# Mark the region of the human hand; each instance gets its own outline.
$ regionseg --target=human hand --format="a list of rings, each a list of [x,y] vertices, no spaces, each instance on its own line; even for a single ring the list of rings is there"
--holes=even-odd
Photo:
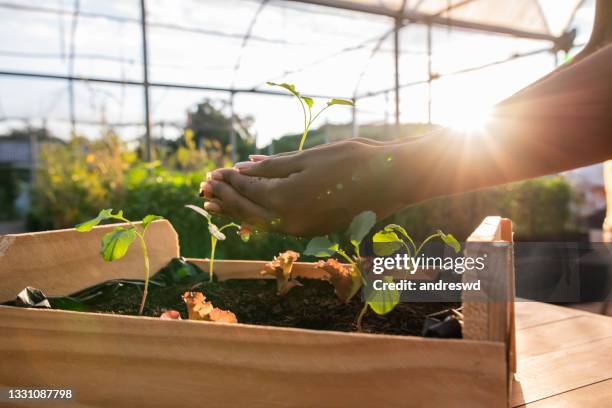
[[[355,215],[365,210],[371,210],[377,213],[379,220],[404,206],[395,186],[393,145],[364,139],[352,139],[320,146],[303,151],[279,154],[271,157],[254,156],[252,162],[237,163],[235,168],[214,170],[201,186],[204,196],[210,200],[204,207],[210,211],[235,217],[259,227],[297,235],[312,235],[323,234],[346,227]]]

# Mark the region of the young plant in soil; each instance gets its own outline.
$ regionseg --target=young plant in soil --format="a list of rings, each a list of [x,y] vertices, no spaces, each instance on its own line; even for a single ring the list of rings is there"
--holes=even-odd
[[[238,233],[243,241],[246,242],[250,239],[250,230],[248,227],[239,225],[234,223],[229,223],[219,227],[212,222],[212,216],[207,211],[200,207],[193,205],[184,206],[194,211],[203,216],[206,220],[211,240],[211,248],[209,266],[209,282],[213,282],[215,252],[218,241],[224,241],[226,237],[222,230],[233,227],[238,229]]]
[[[309,243],[304,254],[322,258],[331,257],[325,261],[319,261],[317,267],[325,271],[329,276],[329,281],[334,287],[338,298],[347,302],[353,297],[366,282],[360,267],[362,261],[359,249],[361,243],[376,222],[376,215],[369,210],[360,214],[354,218],[348,230],[350,241],[354,254],[350,256],[340,246],[338,242],[333,242],[326,236],[313,238]],[[395,224],[390,224],[373,235],[374,253],[379,256],[389,256],[404,247],[409,257],[417,257],[421,252],[425,244],[436,238],[440,238],[444,243],[452,247],[458,253],[460,249],[460,245],[452,235],[439,231],[429,236],[417,247],[413,240],[404,228]],[[385,315],[389,313],[396,307],[400,300],[400,293],[396,290],[377,290],[368,295],[356,321],[358,331],[362,331],[362,321],[369,307],[378,315]],[[333,258],[330,258],[335,255],[339,255],[348,262],[348,267]],[[385,276],[381,279],[389,283],[393,281],[393,277]]]
[[[311,98],[306,96],[302,96],[296,89],[294,85],[286,83],[279,84],[271,82],[267,82],[268,85],[280,87],[284,88],[292,94],[298,99],[303,115],[303,132],[299,146],[299,151],[303,150],[303,147],[310,129],[312,125],[315,121],[325,110],[334,105],[343,105],[354,106],[354,102],[348,100],[333,98],[328,101],[325,106],[313,115],[312,109],[315,101]]]
[[[123,211],[119,210],[117,213],[113,214],[111,209],[102,209],[97,217],[77,225],[75,229],[80,232],[88,232],[103,221],[111,219],[121,221],[129,225],[114,228],[111,232],[104,235],[101,242],[101,254],[104,260],[109,262],[121,259],[126,253],[130,245],[138,238],[143,253],[145,273],[145,279],[142,299],[139,309],[139,315],[142,315],[148,292],[148,288],[150,272],[149,258],[145,238],[145,233],[151,222],[164,218],[156,215],[147,215],[141,221],[140,228],[131,221],[123,216]]]

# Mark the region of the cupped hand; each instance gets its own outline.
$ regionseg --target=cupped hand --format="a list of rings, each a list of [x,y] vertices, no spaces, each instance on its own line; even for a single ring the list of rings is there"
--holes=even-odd
[[[393,145],[361,139],[353,139],[321,146],[300,152],[285,153],[273,156],[254,156],[251,162],[237,163],[234,168],[218,169],[212,172],[208,180],[201,184],[203,195],[210,200],[204,207],[210,211],[234,217],[258,227],[301,236],[311,236],[327,233],[347,227],[354,216],[363,211],[370,210],[376,212],[379,219],[388,215],[402,207],[403,203],[397,192],[397,178]]]

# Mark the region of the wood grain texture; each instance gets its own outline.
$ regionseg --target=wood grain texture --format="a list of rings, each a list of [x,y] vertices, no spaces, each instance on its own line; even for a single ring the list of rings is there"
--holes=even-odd
[[[516,407],[539,408],[587,408],[591,407],[594,408],[607,407],[611,405],[612,397],[612,379],[604,381],[587,386],[564,392],[551,397],[536,401],[532,403],[519,405]]]
[[[112,224],[93,228],[91,232],[83,233],[72,229],[0,236],[0,301],[12,300],[25,286],[32,286],[40,289],[48,295],[65,295],[106,280],[120,278],[142,279],[144,275],[143,259],[139,245],[135,244],[131,246],[124,258],[113,262],[105,262],[100,255],[101,237],[120,224]],[[179,255],[178,236],[168,220],[162,220],[151,223],[145,236],[150,256],[151,270],[156,271],[167,264],[169,260]]]
[[[186,321],[165,321],[159,319],[0,307],[2,364],[0,368],[0,386],[52,386],[74,388],[81,406],[112,407],[132,407],[145,405],[153,407],[189,406],[310,407],[381,407],[453,407],[462,401],[469,401],[469,407],[498,407],[506,405],[505,386],[504,347],[502,343],[313,331],[308,330]]]
[[[607,390],[612,373],[612,318],[562,307],[534,302],[518,302],[516,306],[517,314],[517,326],[521,327],[517,332],[518,368],[512,394],[512,406],[534,406],[538,407],[562,406],[599,407],[603,397],[609,395],[612,390]]]

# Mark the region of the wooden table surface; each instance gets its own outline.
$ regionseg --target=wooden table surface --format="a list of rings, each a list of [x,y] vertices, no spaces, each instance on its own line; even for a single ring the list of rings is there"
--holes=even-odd
[[[535,302],[517,301],[515,305],[516,326],[517,371],[513,385],[511,407],[612,407],[612,318],[574,309]]]

